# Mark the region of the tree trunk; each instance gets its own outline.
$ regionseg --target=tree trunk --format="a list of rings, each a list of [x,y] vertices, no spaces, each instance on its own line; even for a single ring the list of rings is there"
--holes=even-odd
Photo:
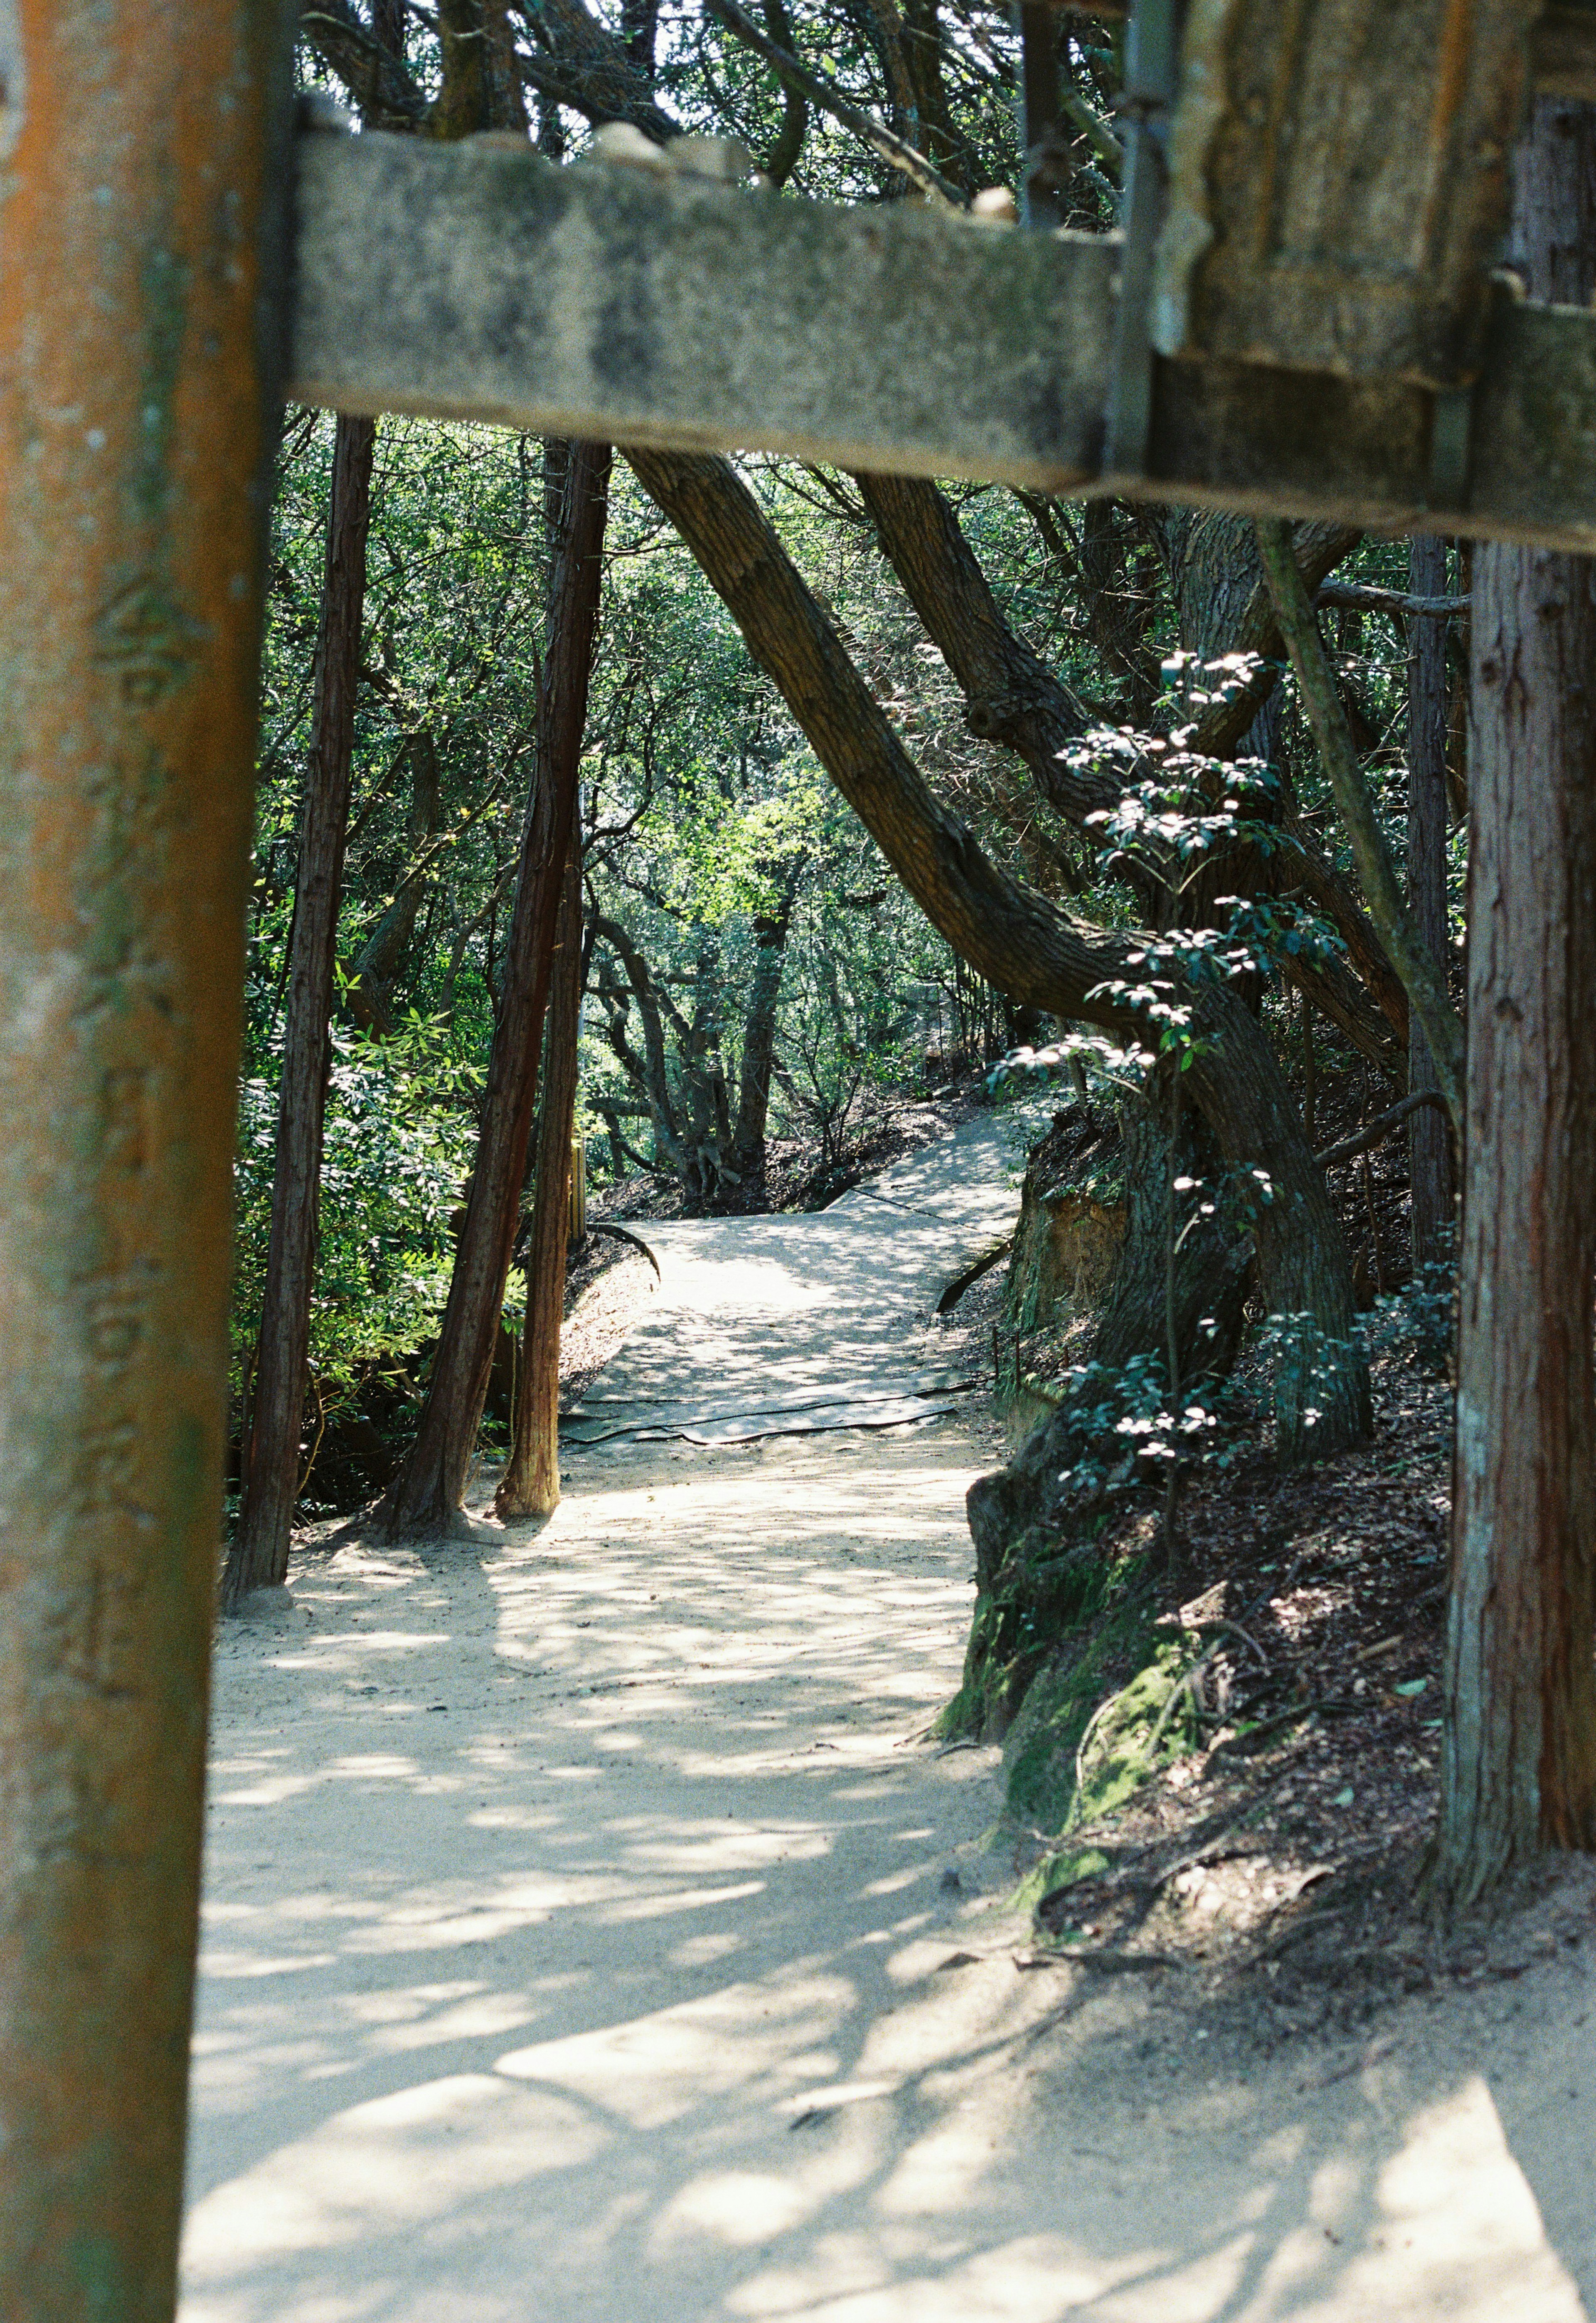
[[[1449,995],[1444,968],[1426,952],[1418,937],[1387,847],[1314,611],[1292,552],[1289,525],[1279,519],[1259,519],[1255,528],[1269,583],[1322,766],[1331,785],[1380,940],[1406,987],[1411,1009],[1425,1024],[1437,1079],[1454,1125],[1462,1120],[1464,1033]]]
[[[1448,955],[1446,877],[1447,786],[1446,628],[1441,620],[1414,617],[1409,623],[1408,720],[1408,891],[1417,937],[1444,971]],[[1451,1148],[1445,1123],[1436,1108],[1426,1106],[1414,1114],[1409,1133],[1411,1249],[1415,1272],[1436,1257],[1453,1215]],[[1409,592],[1418,596],[1441,596],[1445,592],[1446,557],[1443,540],[1421,534],[1410,542]],[[1433,1058],[1416,1014],[1410,1024],[1408,1091],[1437,1088]]]
[[[1466,1905],[1544,1849],[1596,1847],[1596,1679],[1592,1666],[1596,1508],[1596,1381],[1593,1377],[1592,1291],[1596,1262],[1596,562],[1539,549],[1481,545],[1473,564],[1471,769],[1470,1025],[1452,1559],[1440,1820],[1430,1877],[1442,1904]],[[1514,254],[1533,298],[1582,305],[1589,301],[1596,252],[1596,115],[1586,107],[1542,99],[1517,158]]]
[[[646,488],[679,529],[841,794],[856,810],[903,884],[958,953],[1013,999],[1142,1042],[1153,1035],[1132,994],[1141,980],[1142,942],[1064,910],[995,867],[963,824],[934,798],[750,492],[723,459],[628,449],[626,455]],[[1349,1259],[1323,1174],[1304,1138],[1295,1102],[1261,1028],[1226,987],[1200,983],[1185,993],[1196,1049],[1187,1084],[1225,1160],[1248,1183],[1261,1168],[1271,1183],[1252,1220],[1262,1288],[1271,1311],[1301,1319],[1302,1361],[1280,1366],[1276,1391],[1277,1437],[1284,1458],[1329,1452],[1362,1439],[1368,1426],[1367,1376],[1355,1346]]]
[[[427,845],[436,837],[442,822],[441,783],[435,737],[424,728],[410,739],[412,785],[407,833],[425,868],[411,863],[401,876],[391,900],[367,936],[350,969],[347,998],[351,1014],[362,1030],[387,1037],[393,1033],[392,992],[406,963],[423,902],[438,873],[438,850]]]
[[[622,1018],[612,1013],[606,1033],[620,1064],[649,1108],[656,1151],[685,1183],[687,1164],[682,1128],[673,1104],[658,992],[646,960],[621,923],[598,917],[595,921],[596,933],[610,946],[624,972],[637,1004],[644,1036],[644,1054],[640,1059],[628,1045]]]
[[[540,694],[536,769],[521,842],[518,882],[482,1115],[479,1147],[439,1340],[415,1442],[384,1499],[382,1520],[387,1538],[443,1534],[456,1526],[489,1382],[526,1168],[537,1092],[538,1060],[564,867],[569,853],[597,619],[610,457],[609,446],[585,443],[573,445],[558,550],[552,576],[549,630]]]
[[[1160,1355],[1167,1379],[1171,1348],[1181,1403],[1200,1392],[1203,1382],[1228,1375],[1241,1338],[1251,1260],[1251,1243],[1220,1216],[1198,1222],[1194,1204],[1213,1193],[1217,1157],[1205,1125],[1184,1112],[1176,1155],[1171,1156],[1168,1085],[1162,1079],[1148,1101],[1128,1102],[1120,1108],[1114,1173],[1123,1178],[1127,1215],[1124,1237],[1082,1360],[1118,1372],[1138,1355]],[[977,1478],[967,1493],[967,1513],[984,1583],[1000,1572],[1010,1547],[1032,1528],[1056,1529],[1061,1476],[1081,1456],[1080,1416],[1068,1404],[1034,1430],[1004,1467]],[[1170,1176],[1196,1180],[1202,1191],[1180,1189],[1170,1273]]]
[[[518,1373],[511,1456],[495,1496],[495,1511],[504,1519],[547,1515],[561,1499],[557,1437],[561,1337],[570,1221],[570,1173],[579,1062],[579,1036],[582,977],[581,840],[574,830],[563,891],[549,997],[542,1095],[538,1113],[535,1192],[525,1266],[527,1289],[521,1360]]]
[[[754,920],[754,934],[757,950],[742,1050],[737,1115],[729,1156],[731,1166],[744,1184],[763,1185],[766,1159],[766,1130],[780,996],[797,875],[795,868],[780,888],[774,910]]]
[[[503,0],[440,0],[436,17],[445,77],[427,120],[427,133],[443,140],[473,136],[481,130],[524,130],[527,127],[527,108],[516,64],[516,45],[504,16]]]
[[[1087,722],[1083,710],[1041,658],[1010,629],[950,505],[933,483],[861,473],[856,479],[886,558],[966,696],[968,723],[979,737],[1014,748],[1054,810],[1092,840],[1087,816],[1116,808],[1124,786],[1112,774],[1067,760],[1063,755]],[[1352,890],[1293,817],[1288,817],[1281,845],[1266,855],[1252,848],[1228,862],[1224,883],[1228,892],[1270,893],[1300,887],[1337,928],[1369,996],[1341,965],[1293,962],[1292,976],[1362,1051],[1394,1076],[1400,1075],[1408,1031],[1407,996]],[[1282,644],[1270,601],[1253,556],[1225,597],[1234,624],[1225,649],[1263,654],[1268,682],[1250,691],[1248,713],[1237,724],[1234,703],[1206,712],[1190,737],[1194,752],[1230,757],[1271,693]],[[1305,586],[1312,590],[1361,537],[1352,528],[1312,523],[1298,528],[1293,546]],[[1169,890],[1145,869],[1122,858],[1115,869],[1126,877],[1144,917],[1168,923]]]
[[[1173,1298],[1169,1290],[1168,1205],[1171,1167],[1168,1079],[1161,1075],[1146,1100],[1122,1107],[1118,1168],[1124,1180],[1128,1225],[1118,1262],[1097,1311],[1086,1359],[1118,1370],[1137,1355],[1165,1351],[1173,1316],[1178,1386],[1229,1376],[1240,1344],[1251,1256],[1250,1239],[1222,1215],[1200,1219],[1197,1205],[1215,1197],[1220,1174],[1219,1158],[1201,1118],[1185,1111],[1173,1174],[1187,1180],[1179,1207]]]
[[[5,21],[7,148],[0,190],[0,2309],[9,2323],[170,2323],[175,2302],[202,1832],[206,1703],[221,1510],[243,923],[253,801],[265,521],[271,502],[292,119],[286,20],[252,2],[157,11],[123,0],[84,10],[28,0]]]
[[[251,1412],[243,1449],[243,1502],[223,1581],[223,1603],[234,1611],[250,1591],[284,1583],[298,1483],[310,1304],[316,1251],[320,1178],[338,918],[350,797],[355,700],[359,672],[375,423],[369,418],[341,415],[336,422],[316,666],[314,732],[307,769],[292,922],[269,1252]]]

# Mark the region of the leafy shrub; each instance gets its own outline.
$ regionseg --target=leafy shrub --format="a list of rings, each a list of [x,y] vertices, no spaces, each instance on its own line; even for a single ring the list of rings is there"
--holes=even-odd
[[[416,1016],[381,1042],[335,1030],[326,1119],[318,1253],[310,1317],[309,1359],[314,1391],[325,1406],[346,1397],[358,1376],[386,1357],[413,1354],[434,1332],[446,1296],[452,1253],[449,1226],[474,1149],[475,1121],[465,1094],[466,1076],[445,1046],[442,1027]],[[258,1337],[265,1280],[275,1160],[278,1094],[275,1080],[258,1076],[243,1083],[236,1172],[236,1275],[232,1319],[234,1385],[236,1392]]]
[[[1365,1339],[1371,1357],[1411,1360],[1431,1376],[1443,1376],[1449,1370],[1454,1341],[1457,1282],[1455,1236],[1449,1227],[1443,1234],[1435,1257],[1421,1264],[1409,1282],[1397,1292],[1381,1297],[1364,1323]]]

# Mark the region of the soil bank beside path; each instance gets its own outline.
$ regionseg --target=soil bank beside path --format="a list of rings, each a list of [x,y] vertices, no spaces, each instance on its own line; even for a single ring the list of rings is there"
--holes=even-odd
[[[1008,1911],[1009,1859],[984,1844],[1002,1803],[996,1753],[937,1750],[924,1729],[957,1685],[972,1590],[963,1490],[998,1453],[991,1421],[968,1393],[942,1418],[892,1431],[827,1428],[721,1443],[615,1434],[566,1460],[567,1497],[551,1521],[424,1551],[328,1545],[297,1556],[291,1584],[220,1636],[183,2316],[186,2323],[686,2323],[777,2317],[839,2323],[1265,2323],[1285,2316],[1340,2323],[1573,2323],[1596,2291],[1596,2043],[1582,1951],[1501,1984],[1414,1999],[1358,2047],[1301,2042],[1264,2061],[1187,1994],[1182,1977],[1030,1967],[1029,1930]],[[696,1250],[702,1299],[665,1281],[650,1341],[597,1383],[641,1411],[673,1324],[681,1356],[720,1341],[686,1402],[744,1403],[761,1342],[824,1394],[866,1376],[844,1350],[892,1337],[891,1364],[934,1373],[936,1344],[917,1335],[938,1267],[991,1219],[939,1224],[933,1203],[924,1266],[882,1262],[857,1312],[836,1240],[847,1219],[726,1221],[724,1230],[819,1229],[813,1246],[766,1235],[739,1291],[730,1244]],[[976,1171],[980,1143],[949,1142],[948,1186]]]

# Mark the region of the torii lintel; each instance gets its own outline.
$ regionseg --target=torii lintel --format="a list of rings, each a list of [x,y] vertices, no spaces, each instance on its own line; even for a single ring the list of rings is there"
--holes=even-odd
[[[1596,550],[1596,316],[1525,302],[1510,277],[1491,273],[1505,223],[1509,143],[1533,87],[1596,91],[1596,12],[1563,8],[1542,23],[1534,0],[1321,0],[1293,12],[1261,0],[1146,0],[1131,31],[1124,233],[1020,233],[913,201],[851,209],[761,193],[670,166],[547,165],[522,141],[494,134],[455,144],[310,128],[299,136],[290,393],[351,411],[405,411],[669,448],[762,451],[868,469],[995,480],[1060,493],[1105,492]]]

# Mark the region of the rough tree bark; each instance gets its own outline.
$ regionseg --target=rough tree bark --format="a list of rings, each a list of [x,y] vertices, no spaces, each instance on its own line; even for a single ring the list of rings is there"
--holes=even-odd
[[[1448,951],[1446,894],[1447,748],[1446,633],[1445,621],[1415,616],[1408,624],[1408,895],[1417,938],[1444,971]],[[1411,1252],[1415,1271],[1436,1255],[1453,1215],[1452,1152],[1445,1123],[1435,1106],[1418,1108],[1409,1130]],[[1446,558],[1444,540],[1421,534],[1410,543],[1409,592],[1416,596],[1440,597],[1445,591]],[[1416,1015],[1410,1026],[1408,1085],[1410,1092],[1437,1087],[1432,1055]]]
[[[223,1581],[223,1603],[233,1611],[252,1589],[281,1585],[286,1577],[292,1517],[298,1494],[311,1296],[316,1253],[320,1179],[338,919],[350,798],[355,700],[360,660],[375,422],[343,414],[336,421],[316,662],[313,735],[307,767],[291,928],[269,1252],[251,1412],[246,1416],[241,1510]]]
[[[754,918],[753,932],[757,949],[742,1048],[737,1113],[729,1157],[731,1167],[742,1182],[763,1182],[766,1156],[766,1132],[778,1014],[786,946],[799,869],[794,865],[781,881],[772,910]]]
[[[170,2323],[175,2301],[200,1853],[206,1703],[221,1507],[243,923],[258,729],[259,639],[287,241],[292,106],[285,17],[254,0],[155,12],[124,0],[83,8],[28,0],[7,13],[0,317],[0,2314],[19,2323]]]
[[[560,1485],[557,1438],[560,1345],[569,1235],[571,1156],[578,1078],[582,970],[581,840],[574,829],[561,897],[550,987],[542,1092],[538,1108],[535,1191],[525,1262],[527,1293],[520,1364],[518,1373],[510,1460],[495,1494],[495,1511],[504,1519],[546,1515],[559,1503]]]
[[[723,459],[628,449],[628,463],[686,541],[839,789],[864,822],[899,877],[957,952],[1012,999],[1112,1031],[1123,1041],[1146,1039],[1149,1030],[1129,994],[1141,979],[1137,941],[1067,912],[994,866],[966,827],[936,800],[750,492]],[[1304,1336],[1348,1352],[1316,1381],[1306,1365],[1281,1364],[1277,1380],[1276,1437],[1288,1460],[1361,1441],[1368,1426],[1367,1378],[1355,1351],[1350,1270],[1344,1238],[1320,1170],[1304,1139],[1296,1104],[1260,1026],[1223,986],[1197,985],[1187,994],[1197,1051],[1186,1083],[1226,1164],[1243,1175],[1266,1171],[1272,1192],[1252,1218],[1261,1284],[1271,1311],[1304,1318]]]
[[[490,1377],[526,1165],[537,1092],[539,1054],[564,871],[569,852],[602,569],[601,553],[611,455],[607,445],[584,443],[572,446],[559,543],[551,581],[550,617],[541,688],[535,774],[520,849],[515,903],[503,964],[501,993],[482,1105],[479,1147],[441,1331],[415,1440],[384,1499],[381,1521],[388,1538],[445,1533],[456,1527]]]
[[[1451,1576],[1439,1824],[1429,1877],[1442,1905],[1466,1905],[1545,1849],[1596,1847],[1596,1678],[1592,1663],[1596,1521],[1596,1380],[1593,1376],[1592,1292],[1596,1257],[1596,562],[1536,549],[1481,546],[1473,558],[1472,675],[1469,1056]],[[1542,99],[1517,157],[1514,257],[1533,298],[1584,305],[1596,280],[1596,114],[1586,107]]]

